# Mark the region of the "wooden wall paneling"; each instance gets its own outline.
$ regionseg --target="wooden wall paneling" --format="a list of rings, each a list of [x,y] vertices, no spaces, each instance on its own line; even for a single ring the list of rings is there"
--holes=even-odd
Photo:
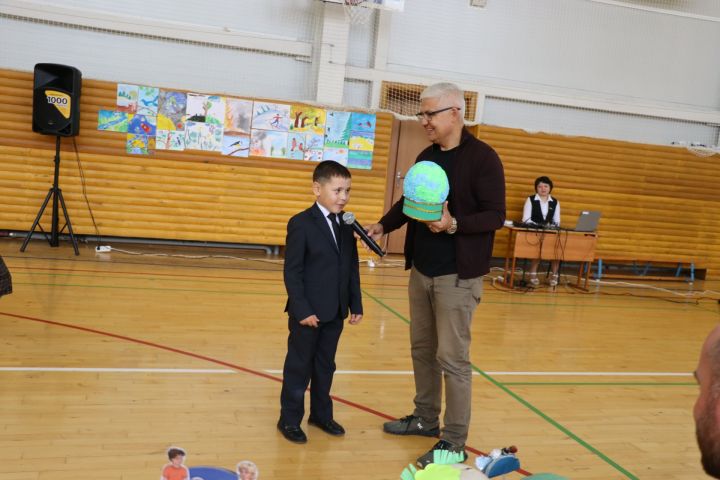
[[[158,151],[148,156],[125,154],[125,134],[97,131],[97,114],[100,109],[114,109],[117,84],[84,78],[81,99],[80,133],[76,138],[62,138],[60,182],[75,232],[80,235],[96,235],[83,194],[73,140],[77,146],[86,180],[86,191],[101,235],[279,245],[284,245],[286,222],[291,215],[309,206],[314,199],[310,190],[313,165],[307,162],[256,157],[237,159],[210,152],[190,151],[180,152]],[[33,73],[0,70],[0,128],[5,134],[0,139],[0,188],[3,192],[0,207],[0,229],[28,230],[52,182],[55,138],[31,132]],[[350,208],[359,218],[376,219],[383,213],[386,174],[392,130],[392,115],[380,113],[378,118],[372,171],[352,169],[354,180]]]

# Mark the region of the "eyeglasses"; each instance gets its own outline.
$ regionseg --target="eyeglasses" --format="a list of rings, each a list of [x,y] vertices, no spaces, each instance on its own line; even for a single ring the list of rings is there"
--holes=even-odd
[[[414,115],[421,121],[423,120],[429,121],[436,115],[443,112],[454,109],[458,109],[459,107],[452,106],[444,108],[433,111],[423,112],[419,112]]]

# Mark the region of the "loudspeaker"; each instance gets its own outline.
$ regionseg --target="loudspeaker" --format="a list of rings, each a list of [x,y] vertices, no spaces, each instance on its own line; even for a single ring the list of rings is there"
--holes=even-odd
[[[82,77],[81,72],[76,68],[64,65],[45,63],[37,63],[34,69],[33,102],[33,109],[32,128],[34,132],[48,135],[65,136],[76,136],[79,132],[81,81]]]

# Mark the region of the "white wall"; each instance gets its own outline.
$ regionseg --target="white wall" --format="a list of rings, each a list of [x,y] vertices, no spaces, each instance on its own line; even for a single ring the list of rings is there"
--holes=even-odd
[[[180,88],[199,91],[302,101],[340,102],[353,107],[377,107],[381,81],[428,84],[441,79],[453,81],[479,94],[480,122],[541,131],[658,143],[678,141],[718,143],[720,116],[720,0],[489,0],[485,8],[471,8],[468,0],[406,0],[404,13],[374,13],[367,25],[351,25],[343,18],[342,5],[312,0],[210,0],[202,2],[159,0],[154,2],[95,0],[0,0],[0,67],[31,71],[36,62],[51,62],[77,66],[85,77]],[[677,12],[659,11],[676,7]]]
[[[580,95],[606,97],[673,105],[677,108],[720,108],[720,23],[621,7],[585,0],[489,0],[485,8],[470,8],[468,0],[408,0],[404,13],[392,15],[391,41],[388,56],[388,69],[399,72],[425,70],[468,79],[483,80],[493,84],[549,92],[572,91]]]

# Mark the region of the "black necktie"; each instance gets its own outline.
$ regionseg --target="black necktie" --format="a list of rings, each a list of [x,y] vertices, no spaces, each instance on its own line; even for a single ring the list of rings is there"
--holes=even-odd
[[[338,216],[334,213],[329,213],[328,216],[327,216],[331,223],[335,238],[336,244],[338,247],[338,251],[340,248],[340,228],[336,218]]]

